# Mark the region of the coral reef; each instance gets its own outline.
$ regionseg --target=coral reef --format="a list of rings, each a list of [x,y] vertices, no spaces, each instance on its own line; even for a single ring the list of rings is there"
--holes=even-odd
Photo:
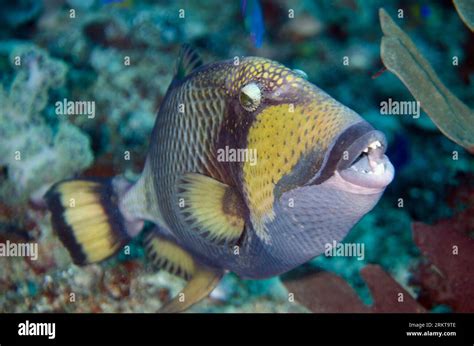
[[[3,11],[0,11],[0,20],[4,28],[0,33],[0,37],[9,35],[11,30],[17,30],[28,25],[30,23],[34,22],[40,15],[42,8],[42,2],[38,1],[30,0],[25,0],[17,1],[12,3],[7,0],[1,0],[0,5]]]
[[[471,233],[474,228],[474,177],[470,176],[470,179],[464,178],[465,184],[453,192],[453,195],[461,195],[462,201],[467,204],[466,208],[449,219],[441,220],[433,225],[428,225],[418,222],[413,225],[414,241],[421,250],[422,254],[426,257],[415,269],[412,284],[420,286],[421,290],[418,300],[424,305],[431,308],[439,304],[448,305],[453,311],[462,312],[474,312],[474,277],[471,272],[474,267],[474,240]]]
[[[89,166],[93,158],[88,138],[76,127],[72,125],[66,120],[59,121],[55,128],[50,127],[40,114],[47,107],[49,90],[64,83],[67,67],[63,62],[50,58],[46,52],[34,46],[22,46],[11,52],[10,59],[18,70],[9,89],[0,87],[0,102],[2,106],[0,113],[0,164],[4,171],[0,191],[0,198],[11,205],[21,203],[29,198],[40,197],[46,188],[56,181],[69,177]]]
[[[69,257],[57,238],[47,232],[49,226],[46,224],[42,226],[44,232],[40,240],[38,262],[23,258],[11,258],[0,269],[0,312],[7,312],[140,312],[156,312],[164,302],[178,293],[184,284],[183,280],[162,271],[157,272],[141,258],[134,258],[121,252],[119,256],[120,260],[112,259],[103,264],[84,267],[71,266]],[[241,280],[229,273],[209,298],[191,308],[188,312],[304,312],[307,310],[298,304],[288,301],[285,289],[277,279],[248,283]]]
[[[294,294],[294,298],[300,302],[313,312],[322,313],[328,312],[333,313],[365,313],[372,312],[376,313],[397,312],[427,312],[415,299],[378,265],[368,265],[361,270],[361,274],[369,287],[373,298],[374,303],[370,306],[364,304],[351,286],[339,276],[333,273],[327,272],[306,273],[301,277],[286,279],[285,284],[289,292]]]

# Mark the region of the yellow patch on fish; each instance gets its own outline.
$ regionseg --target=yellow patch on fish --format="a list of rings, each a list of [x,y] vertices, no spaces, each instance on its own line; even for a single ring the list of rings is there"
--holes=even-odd
[[[277,105],[268,107],[258,114],[248,134],[248,141],[247,145],[249,149],[257,149],[257,164],[252,166],[249,162],[245,162],[243,168],[244,187],[247,201],[251,215],[252,222],[261,239],[267,239],[265,223],[272,220],[274,216],[273,209],[275,185],[286,175],[290,174],[303,155],[308,153],[313,148],[317,146],[323,150],[330,144],[341,125],[340,121],[341,117],[333,116],[329,113],[341,112],[341,108],[330,101],[323,101],[304,105],[296,105],[292,106],[287,104]]]

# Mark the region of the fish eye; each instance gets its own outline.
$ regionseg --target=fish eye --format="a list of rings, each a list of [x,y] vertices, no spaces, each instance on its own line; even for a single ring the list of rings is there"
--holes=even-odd
[[[251,83],[246,85],[241,89],[239,99],[240,103],[244,109],[250,112],[256,110],[260,104],[262,96],[261,91],[259,87],[256,83]]]

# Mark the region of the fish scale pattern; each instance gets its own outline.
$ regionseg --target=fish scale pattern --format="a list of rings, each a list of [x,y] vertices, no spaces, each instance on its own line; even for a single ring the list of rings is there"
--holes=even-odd
[[[163,104],[157,117],[157,122],[152,136],[153,140],[149,153],[153,174],[153,182],[163,216],[181,244],[193,244],[193,248],[209,248],[208,252],[212,252],[213,247],[189,230],[178,218],[176,211],[179,201],[176,188],[178,180],[183,174],[191,172],[221,178],[214,155],[215,150],[213,146],[223,117],[225,104],[222,89],[216,87],[215,82],[206,82],[203,75],[198,73],[195,78],[186,80],[179,88],[172,89]],[[213,251],[219,253],[218,248]]]

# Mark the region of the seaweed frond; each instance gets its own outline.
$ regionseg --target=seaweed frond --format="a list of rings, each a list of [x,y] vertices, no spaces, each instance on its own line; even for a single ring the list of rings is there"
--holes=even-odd
[[[381,57],[386,68],[397,76],[405,85],[443,134],[456,143],[466,148],[469,152],[474,153],[474,112],[470,109],[452,93],[443,84],[430,64],[418,50],[413,42],[409,37],[393,20],[383,8],[378,11],[383,34],[381,45]]]

